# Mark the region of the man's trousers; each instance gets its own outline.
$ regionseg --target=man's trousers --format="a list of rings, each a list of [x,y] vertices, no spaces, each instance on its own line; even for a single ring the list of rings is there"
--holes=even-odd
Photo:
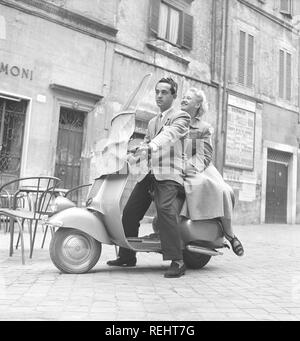
[[[179,214],[183,204],[184,198],[184,187],[178,183],[171,180],[157,181],[153,175],[149,173],[142,181],[136,184],[124,208],[123,213],[122,221],[126,237],[137,237],[140,223],[149,207],[152,201],[151,190],[154,194],[154,200],[157,212],[157,224],[159,231],[161,242],[163,257],[164,260],[182,260],[182,244],[179,227]],[[130,259],[135,258],[135,252],[125,248],[120,248],[119,256],[126,259]]]

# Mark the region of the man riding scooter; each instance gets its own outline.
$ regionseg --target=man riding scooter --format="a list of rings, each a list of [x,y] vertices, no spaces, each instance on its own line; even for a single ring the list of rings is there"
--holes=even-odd
[[[53,233],[49,249],[50,257],[54,265],[63,273],[79,274],[89,272],[97,263],[102,253],[102,244],[120,246],[119,257],[107,264],[114,266],[134,266],[136,262],[135,252],[149,252],[162,253],[165,260],[172,260],[171,265],[165,275],[167,277],[179,277],[184,274],[185,268],[202,269],[213,256],[222,255],[218,250],[229,246],[225,243],[222,223],[219,219],[193,220],[178,216],[184,199],[183,182],[182,176],[184,172],[183,167],[187,146],[191,143],[185,143],[191,116],[184,112],[176,112],[172,107],[177,88],[175,81],[165,79],[155,84],[157,102],[164,116],[160,122],[160,117],[150,121],[144,145],[136,153],[129,147],[134,154],[128,157],[129,140],[135,130],[135,112],[151,80],[151,75],[147,74],[119,113],[113,117],[108,140],[104,143],[100,153],[94,160],[94,165],[98,165],[97,175],[86,198],[86,207],[78,207],[65,197],[55,198],[52,216],[45,221]],[[154,199],[160,221],[160,228],[161,239],[150,240],[145,237],[137,237],[139,224],[151,202],[153,197],[149,192],[154,193]],[[129,199],[124,212],[122,206],[126,186],[130,175],[144,173],[138,177],[139,182]],[[151,152],[145,157],[151,147]]]
[[[170,266],[164,275],[166,278],[183,276],[186,270],[183,260],[182,248],[183,248],[178,222],[179,222],[179,213],[184,200],[183,173],[183,160],[185,156],[183,148],[188,132],[190,120],[190,116],[186,112],[180,111],[176,111],[172,106],[177,94],[177,83],[171,78],[162,78],[156,85],[155,92],[156,102],[161,112],[154,118],[150,120],[144,142],[138,149],[139,154],[147,154],[149,163],[148,172],[140,176],[136,185],[132,192],[124,209],[123,214],[122,221],[126,237],[137,237],[140,223],[152,201],[151,191],[153,191],[155,204],[157,212],[157,224],[160,234],[162,252],[164,260],[171,260]],[[118,258],[107,262],[108,266],[136,266],[136,255],[135,251],[120,246]]]

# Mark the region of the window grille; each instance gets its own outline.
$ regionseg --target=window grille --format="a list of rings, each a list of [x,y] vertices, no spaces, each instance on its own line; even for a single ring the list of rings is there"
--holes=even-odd
[[[289,162],[292,154],[284,152],[273,149],[268,149],[268,152],[267,157],[268,161],[274,161],[272,162],[282,163],[288,165]]]
[[[0,184],[18,177],[20,172],[23,143],[23,138],[25,123],[25,119],[27,104],[27,102],[23,100],[8,100],[4,97],[0,96]]]

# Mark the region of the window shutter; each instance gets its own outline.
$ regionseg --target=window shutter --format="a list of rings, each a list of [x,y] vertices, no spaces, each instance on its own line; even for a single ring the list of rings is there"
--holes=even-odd
[[[252,35],[248,35],[248,47],[247,66],[247,86],[250,87],[253,85],[253,70],[254,64],[253,66],[254,58],[254,38]]]
[[[291,55],[290,53],[286,53],[286,98],[287,100],[291,100],[291,80],[292,76],[291,71],[292,71],[291,66],[292,68],[291,61]]]
[[[280,98],[284,98],[284,51],[282,50],[280,50],[279,61],[279,96]]]
[[[151,3],[150,12],[150,31],[156,35],[158,34],[159,20],[160,8],[161,0],[151,0],[150,3]]]
[[[244,84],[245,74],[245,57],[246,37],[246,33],[242,31],[240,31],[240,35],[239,52],[239,57],[238,76],[238,81],[240,84]]]
[[[181,45],[186,48],[188,49],[192,49],[193,43],[193,16],[183,12],[182,15],[182,36]]]
[[[289,12],[289,1],[291,0],[281,0],[280,5],[280,10],[284,12]]]
[[[294,17],[295,16],[296,16],[300,15],[300,1],[298,0],[296,1],[294,1],[293,4],[292,9]]]

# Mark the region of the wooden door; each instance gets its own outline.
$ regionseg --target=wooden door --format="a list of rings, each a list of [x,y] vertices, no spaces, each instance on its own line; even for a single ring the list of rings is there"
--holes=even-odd
[[[287,188],[288,172],[288,168],[287,164],[279,163],[268,161],[267,168],[267,180],[266,203],[266,223],[287,223]]]
[[[58,134],[56,157],[55,175],[63,181],[59,186],[70,189],[80,185],[81,175],[81,156],[83,140],[83,133],[85,116],[85,112],[62,107],[60,111],[59,129]],[[78,201],[78,193],[75,191],[71,200]]]

